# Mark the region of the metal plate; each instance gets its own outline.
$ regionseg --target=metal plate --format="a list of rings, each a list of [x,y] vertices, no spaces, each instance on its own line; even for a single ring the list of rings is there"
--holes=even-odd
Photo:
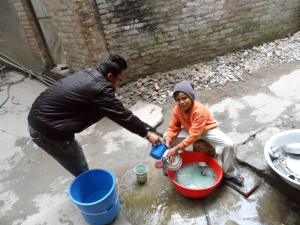
[[[289,169],[294,173],[298,175],[300,175],[300,157],[298,156],[289,155],[286,159],[286,163]]]
[[[299,155],[300,155],[300,143],[293,143],[286,145],[281,148],[286,152],[290,154]]]
[[[175,162],[174,162],[171,164],[170,164],[168,159],[166,157],[167,152],[168,154],[168,149],[164,154],[162,158],[162,162],[166,168],[167,167],[170,170],[177,170],[181,167],[182,163],[182,159],[180,155],[180,154],[177,153],[176,157],[175,158]]]

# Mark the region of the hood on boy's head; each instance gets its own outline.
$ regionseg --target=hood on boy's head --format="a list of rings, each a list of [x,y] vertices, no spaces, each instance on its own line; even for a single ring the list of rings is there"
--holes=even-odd
[[[185,80],[186,81],[181,81],[180,83],[176,84],[175,88],[174,86],[173,96],[175,99],[175,93],[178,92],[182,92],[186,94],[190,97],[192,101],[195,100],[194,87],[194,86],[193,82]]]

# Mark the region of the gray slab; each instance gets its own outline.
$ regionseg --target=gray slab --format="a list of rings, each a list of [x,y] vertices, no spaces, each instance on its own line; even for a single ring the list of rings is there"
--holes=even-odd
[[[144,101],[139,101],[129,109],[134,113],[134,115],[138,117],[148,126],[153,129],[162,122],[163,119],[162,108],[152,103],[142,102]]]
[[[237,184],[229,180],[225,179],[222,181],[245,197],[249,197],[260,185],[263,180],[263,179],[256,175],[256,173],[252,170],[246,167],[239,167],[241,166],[237,167],[238,171],[238,173],[242,175],[244,178],[244,182],[241,186],[241,184]]]
[[[261,171],[267,170],[269,166],[264,157],[263,150],[263,145],[260,141],[256,140],[252,140],[254,141],[250,141],[245,144],[238,147],[236,156],[239,162],[246,164],[250,166],[256,170]]]
[[[175,101],[172,99],[168,99],[164,105],[162,105],[163,111],[163,119],[161,123],[156,128],[156,132],[162,136],[163,136],[164,133],[167,132],[168,127],[170,122],[171,122],[173,109],[176,104],[172,103]],[[169,104],[170,103],[172,104]]]

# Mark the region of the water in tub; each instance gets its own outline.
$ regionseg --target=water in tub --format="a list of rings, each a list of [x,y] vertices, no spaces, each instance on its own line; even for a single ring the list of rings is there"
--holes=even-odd
[[[180,184],[189,188],[205,188],[210,186],[216,183],[217,178],[215,173],[213,169],[212,168],[208,166],[204,168],[200,168],[197,162],[195,163],[190,163],[183,166],[178,170],[176,172],[174,176],[175,181]]]

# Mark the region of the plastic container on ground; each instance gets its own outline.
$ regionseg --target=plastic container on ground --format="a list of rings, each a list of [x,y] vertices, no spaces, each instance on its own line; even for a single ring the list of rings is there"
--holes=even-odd
[[[148,167],[146,165],[142,164],[139,165],[134,168],[134,171],[136,175],[138,182],[142,183],[146,183],[147,181],[147,177]]]
[[[117,215],[119,211],[120,205],[117,192],[116,187],[115,177],[109,171],[102,169],[93,169],[85,172],[80,175],[74,179],[69,188],[69,196],[77,208],[81,213],[87,222],[92,225],[103,225],[108,223],[112,221]]]
[[[265,158],[271,168],[287,183],[293,187],[299,190],[300,190],[300,183],[288,177],[276,168],[273,163],[271,157],[269,153],[270,148],[273,147],[281,146],[286,145],[292,143],[299,143],[300,141],[300,129],[296,129],[294,130],[290,130],[279,133],[270,138],[266,143],[264,148],[264,152]]]
[[[152,148],[150,154],[153,158],[158,159],[158,160],[162,158],[163,155],[168,148],[166,144],[163,144],[159,143],[155,146],[152,145]]]
[[[215,171],[217,178],[217,180],[215,184],[206,188],[197,189],[195,188],[189,188],[181,185],[174,180],[174,176],[176,171],[167,170],[169,178],[170,178],[174,187],[176,191],[185,196],[189,198],[201,198],[205,197],[211,193],[220,182],[222,178],[223,174],[222,168],[221,167],[219,163],[212,157],[200,152],[182,152],[184,153],[180,153],[180,155],[182,159],[182,165],[183,165],[196,162],[204,162]]]

